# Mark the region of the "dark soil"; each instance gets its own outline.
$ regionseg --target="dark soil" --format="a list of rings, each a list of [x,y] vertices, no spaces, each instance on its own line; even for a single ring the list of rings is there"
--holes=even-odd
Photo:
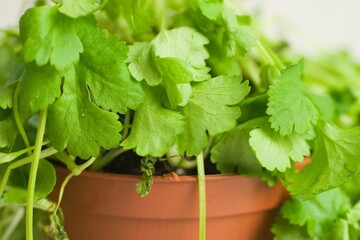
[[[101,171],[111,173],[124,174],[141,175],[140,168],[141,157],[140,157],[133,152],[132,151],[128,151],[119,156],[115,159]],[[182,169],[180,170],[169,165],[167,161],[160,159],[154,164],[155,170],[153,175],[157,176],[161,176],[168,173],[175,172],[179,175],[197,175],[197,168],[191,169]],[[216,168],[215,164],[211,163],[209,159],[205,159],[205,174],[216,174],[220,172]]]

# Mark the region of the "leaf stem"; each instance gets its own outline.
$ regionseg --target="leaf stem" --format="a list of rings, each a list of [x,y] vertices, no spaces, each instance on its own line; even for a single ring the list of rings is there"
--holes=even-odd
[[[66,186],[72,177],[80,175],[84,170],[93,164],[96,159],[94,156],[87,161],[81,165],[74,169],[72,169],[71,173],[65,178],[60,188],[58,200],[57,204],[54,211],[54,215],[56,215],[63,197],[63,194]]]
[[[285,66],[277,56],[277,55],[272,52],[271,49],[266,46],[265,43],[260,40],[258,40],[257,43],[257,48],[265,60],[268,61],[268,62],[273,69],[277,76],[280,76],[281,74],[281,69],[282,71],[285,67]]]
[[[0,153],[0,164],[7,163],[15,160],[22,155],[31,151],[35,148],[34,147],[33,145],[32,147],[23,149],[16,152],[13,152],[5,154]],[[44,142],[43,145],[49,144],[48,143],[48,142]]]
[[[208,144],[206,148],[204,149],[203,156],[204,159],[208,159],[206,158],[208,157],[210,153],[211,147],[213,140],[213,136],[209,135],[208,138]]]
[[[18,83],[14,93],[13,105],[13,109],[14,117],[18,130],[25,144],[26,148],[30,148],[30,143],[23,126],[21,121],[19,112],[18,103],[20,93],[21,89],[21,85],[19,84]]]
[[[196,157],[197,165],[198,181],[199,201],[199,240],[205,240],[206,238],[206,191],[205,174],[204,161],[203,152],[202,152]]]
[[[33,157],[31,165],[29,178],[28,183],[27,199],[26,206],[26,240],[33,240],[33,212],[35,193],[35,188],[39,163],[41,155],[42,143],[44,139],[45,129],[47,117],[47,111],[48,109],[47,106],[41,110],[40,115],[39,124],[36,136],[34,154],[33,152]]]
[[[125,113],[124,125],[123,123],[124,127],[122,134],[122,140],[126,139],[129,134],[130,126],[130,122],[131,110],[128,110],[126,114]]]
[[[115,149],[112,149],[108,152],[102,157],[97,157],[93,164],[90,166],[90,170],[95,171],[97,171],[101,169],[109,163],[115,158],[119,155],[120,155],[129,150],[130,149],[117,148],[113,148]]]

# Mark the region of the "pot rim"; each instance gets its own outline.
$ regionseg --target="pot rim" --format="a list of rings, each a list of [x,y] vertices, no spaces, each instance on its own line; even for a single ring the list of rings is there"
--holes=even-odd
[[[81,176],[92,179],[97,179],[106,180],[104,179],[115,181],[121,179],[122,181],[137,182],[141,179],[141,175],[122,174],[118,173],[98,172],[86,170],[77,176]],[[179,181],[184,182],[196,182],[198,179],[197,175],[188,175],[182,176],[178,175],[174,175],[170,174],[166,174],[159,176],[153,176],[153,182],[177,182]],[[259,178],[255,176],[248,176],[232,173],[234,174],[209,174],[205,176],[206,181],[217,181],[222,179],[233,178],[243,179],[244,178]],[[64,173],[66,172],[71,173],[67,168],[57,166],[56,169]]]

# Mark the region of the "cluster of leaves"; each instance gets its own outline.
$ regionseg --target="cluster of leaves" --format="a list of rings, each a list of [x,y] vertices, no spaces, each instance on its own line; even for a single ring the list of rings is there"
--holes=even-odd
[[[288,239],[347,239],[351,240],[360,238],[360,220],[359,207],[360,195],[359,188],[360,178],[358,174],[357,176],[339,187],[322,193],[311,199],[305,200],[298,196],[294,196],[284,204],[272,230],[277,240]],[[328,97],[328,112],[323,114],[324,118],[331,119],[344,129],[351,128],[359,124],[359,100],[360,100],[358,80],[360,77],[360,69],[358,63],[347,54],[343,52],[320,55],[318,59],[309,59],[308,63],[305,68],[305,72],[304,81],[307,86]],[[344,155],[339,155],[337,159],[331,160],[335,163],[344,158]],[[324,166],[319,164],[316,165],[319,170]],[[350,131],[345,130],[348,136],[351,136]],[[330,141],[323,142],[330,147]],[[331,153],[331,156],[336,156],[336,153]],[[339,152],[338,148],[333,150]],[[341,145],[346,145],[344,141]],[[335,172],[341,174],[341,171]],[[319,176],[320,181],[323,178]],[[328,177],[332,177],[329,173]],[[334,175],[332,178],[336,179]]]
[[[244,115],[254,120],[245,119],[246,121],[227,133],[212,150],[212,157],[222,171],[228,172],[236,168],[240,172],[252,172],[261,175],[262,168],[273,170],[284,173],[285,180],[291,183],[287,188],[294,194],[299,194],[310,197],[320,192],[339,186],[352,178],[358,172],[359,166],[356,158],[360,153],[357,145],[360,140],[358,127],[347,130],[341,129],[333,123],[325,120],[329,107],[327,98],[314,94],[307,88],[302,80],[303,70],[303,61],[298,64],[288,67],[282,74],[270,87],[266,94],[251,97],[242,103],[242,110]],[[305,156],[309,156],[311,152],[312,163],[299,173],[289,170],[294,162],[302,162]],[[257,159],[260,164],[256,165],[249,163],[252,159]],[[236,149],[233,144],[243,146]],[[238,156],[242,156],[240,162]]]
[[[64,1],[52,6],[40,6],[28,9],[20,20],[20,35],[13,34],[17,46],[12,45],[6,34],[2,45],[0,115],[1,179],[0,194],[5,203],[27,203],[29,182],[36,180],[34,198],[37,203],[51,192],[56,182],[54,166],[44,159],[51,156],[63,162],[72,170],[76,171],[75,158],[87,159],[98,156],[105,150],[116,148],[134,149],[139,156],[162,157],[172,146],[177,145],[180,151],[192,155],[197,155],[209,144],[208,133],[214,135],[227,131],[236,125],[236,120],[240,115],[239,103],[248,93],[250,89],[248,82],[243,82],[240,75],[212,75],[206,62],[210,57],[205,45],[209,43],[208,38],[189,26],[180,23],[168,28],[139,28],[143,21],[130,21],[135,16],[150,16],[155,9],[153,3],[149,9],[140,11],[139,1],[129,1],[130,4],[115,0],[111,3],[118,6],[119,12],[114,14],[108,9],[113,9],[109,3],[105,10],[114,22],[123,17],[128,21],[131,29],[139,36],[134,43],[122,41],[118,37],[99,27],[94,13],[105,6],[108,1]],[[45,142],[35,143],[36,128],[40,129],[39,112],[46,113]],[[148,166],[144,173],[148,180],[138,185],[140,192],[146,192],[151,184],[152,167]],[[41,150],[36,179],[31,179],[30,163],[35,162],[35,149]],[[132,117],[130,134],[123,139],[122,133],[124,126],[121,119]],[[144,35],[151,35],[150,40],[142,41]]]
[[[282,178],[292,193],[310,197],[318,193],[338,186],[349,180],[358,172],[360,165],[356,160],[360,153],[360,128],[343,130],[332,122],[336,113],[336,107],[330,108],[328,98],[312,93],[304,82],[304,60],[285,68],[272,52],[256,40],[256,35],[252,30],[250,17],[236,13],[226,1],[218,0],[178,1],[64,0],[52,6],[46,5],[28,9],[20,20],[20,34],[4,40],[0,50],[0,127],[1,169],[0,196],[7,202],[25,203],[28,194],[27,189],[31,171],[29,165],[39,149],[41,158],[37,171],[35,201],[43,199],[51,192],[56,180],[53,165],[44,158],[52,157],[63,162],[73,171],[78,171],[75,158],[98,160],[106,150],[117,148],[134,151],[137,155],[144,157],[142,169],[144,181],[136,186],[145,195],[150,187],[153,167],[148,159],[163,157],[174,145],[180,154],[196,156],[206,149],[210,149],[210,159],[222,173],[236,172],[249,175],[256,175],[273,183],[275,178]],[[298,174],[293,163],[304,161],[304,157],[312,155],[312,163]],[[248,52],[256,45],[265,60],[259,60]],[[34,137],[45,127],[45,141],[35,144]],[[256,73],[249,71],[249,66],[255,67]],[[244,80],[243,76],[249,76],[250,81]]]
[[[319,194],[312,199],[304,200],[298,197],[294,197],[284,204],[276,221],[272,229],[276,240],[291,239],[322,239],[345,240],[352,240],[359,239],[360,235],[360,202],[352,203],[350,197],[341,188],[337,188]]]

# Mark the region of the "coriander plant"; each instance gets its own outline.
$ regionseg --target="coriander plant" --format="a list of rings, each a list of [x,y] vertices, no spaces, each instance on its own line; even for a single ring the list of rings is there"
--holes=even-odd
[[[241,11],[236,1],[224,0],[205,1],[177,0],[128,0],[62,0],[47,4],[37,0],[35,6],[26,10],[19,20],[19,31],[3,31],[1,37],[0,60],[0,191],[1,203],[26,205],[26,240],[33,240],[33,208],[47,209],[50,216],[49,234],[58,239],[67,239],[61,224],[62,217],[57,205],[46,199],[56,183],[54,163],[61,162],[72,172],[63,185],[73,176],[79,175],[85,169],[101,170],[120,155],[130,151],[142,159],[141,173],[143,180],[136,186],[141,195],[148,194],[155,163],[167,161],[173,167],[197,167],[200,195],[200,239],[205,239],[205,166],[214,164],[219,172],[258,176],[272,185],[279,178],[291,193],[309,198],[321,192],[339,186],[351,179],[358,172],[360,165],[357,160],[360,153],[360,128],[341,129],[327,113],[326,96],[316,94],[303,81],[305,60],[298,60],[294,63],[284,63],[251,24],[251,17]],[[312,163],[299,173],[293,165],[311,154]]]

